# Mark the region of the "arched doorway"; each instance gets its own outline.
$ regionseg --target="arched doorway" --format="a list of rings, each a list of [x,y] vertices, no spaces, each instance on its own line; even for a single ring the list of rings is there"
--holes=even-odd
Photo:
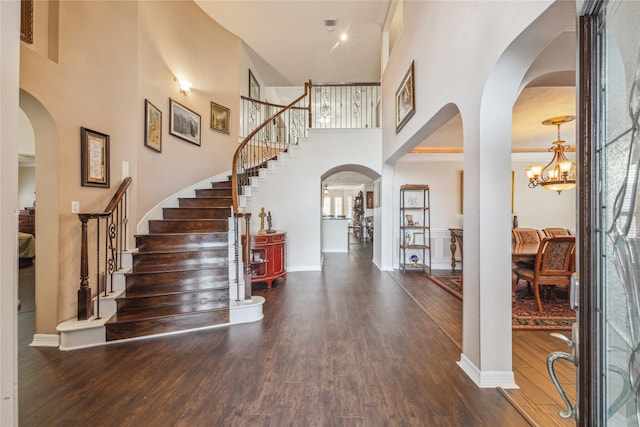
[[[352,164],[337,166],[321,175],[321,214],[322,218],[321,227],[321,246],[323,254],[330,252],[348,252],[352,244],[372,244],[375,227],[374,185],[380,177],[378,173],[364,166]]]
[[[58,337],[55,328],[58,322],[59,253],[59,189],[58,178],[59,174],[58,133],[54,120],[44,105],[29,93],[20,89],[20,107],[28,119],[33,129],[35,145],[35,189],[37,196],[36,223],[35,229],[36,235],[35,291],[36,318],[33,345],[44,346],[58,346]]]

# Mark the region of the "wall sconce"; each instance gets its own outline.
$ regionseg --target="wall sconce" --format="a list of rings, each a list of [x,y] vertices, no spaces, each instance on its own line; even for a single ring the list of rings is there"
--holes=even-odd
[[[178,84],[180,93],[181,93],[186,96],[188,92],[190,92],[192,87],[192,83],[187,80],[183,79],[179,79],[175,76],[174,79]]]

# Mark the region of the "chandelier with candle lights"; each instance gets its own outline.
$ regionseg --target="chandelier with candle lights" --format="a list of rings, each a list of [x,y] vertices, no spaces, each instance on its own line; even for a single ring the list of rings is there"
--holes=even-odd
[[[526,170],[529,181],[528,187],[535,188],[539,186],[546,189],[556,191],[559,195],[562,191],[574,188],[576,184],[576,166],[574,162],[566,158],[565,153],[572,148],[565,141],[560,138],[560,125],[574,120],[576,116],[568,115],[549,118],[541,123],[544,125],[553,125],[557,126],[558,134],[558,138],[548,150],[553,153],[553,157],[549,163],[544,166],[537,164],[529,166]]]

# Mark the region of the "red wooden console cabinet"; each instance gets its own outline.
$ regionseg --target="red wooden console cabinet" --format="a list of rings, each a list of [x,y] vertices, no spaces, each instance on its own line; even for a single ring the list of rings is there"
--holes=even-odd
[[[286,233],[282,232],[273,234],[257,235],[250,235],[251,258],[250,263],[252,271],[252,283],[261,282],[266,282],[268,288],[271,288],[273,281],[278,278],[286,279],[285,262],[285,241]],[[244,245],[246,240],[245,236],[242,236],[242,244]],[[243,258],[245,256],[243,250]],[[243,259],[245,263],[248,261]]]

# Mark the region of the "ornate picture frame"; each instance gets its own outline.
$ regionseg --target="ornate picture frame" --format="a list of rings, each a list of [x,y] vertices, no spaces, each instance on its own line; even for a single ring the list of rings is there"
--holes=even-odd
[[[199,146],[201,145],[201,116],[185,106],[170,98],[170,134],[178,137],[184,140]]]
[[[414,60],[411,64],[396,93],[395,100],[396,134],[402,129],[415,113],[415,95],[414,72]]]
[[[20,32],[20,36],[22,41],[28,44],[33,44],[33,0],[21,0]]]
[[[373,209],[374,207],[374,192],[372,191],[366,191],[366,208],[369,209]]]
[[[230,114],[230,109],[216,103],[211,102],[211,108],[210,125],[211,129],[220,132],[224,133],[229,134]]]
[[[109,159],[110,155],[109,139],[109,135],[81,127],[81,186],[110,188],[110,163]]]
[[[145,100],[145,136],[144,145],[158,152],[162,152],[162,112],[148,100]]]
[[[248,89],[249,98],[253,99],[254,100],[260,100],[260,86],[257,80],[249,68],[249,84]]]

